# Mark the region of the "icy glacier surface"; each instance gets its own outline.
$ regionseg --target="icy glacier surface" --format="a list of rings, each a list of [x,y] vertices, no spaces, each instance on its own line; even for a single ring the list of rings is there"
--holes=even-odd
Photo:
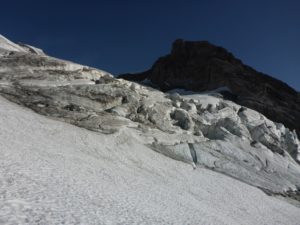
[[[93,132],[65,123],[48,119],[8,101],[0,97],[0,104],[0,209],[0,224],[14,225],[21,224],[154,224],[216,224],[220,225],[261,224],[271,224],[298,225],[300,220],[300,212],[299,208],[264,194],[261,190],[216,172],[200,167],[195,170],[188,164],[180,161],[173,160],[147,148],[139,138],[139,132],[132,128],[125,128],[109,137],[107,135]]]

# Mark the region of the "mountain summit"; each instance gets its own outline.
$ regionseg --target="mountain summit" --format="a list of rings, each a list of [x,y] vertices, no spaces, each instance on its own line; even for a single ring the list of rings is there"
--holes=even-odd
[[[174,42],[172,48],[171,53],[163,57],[159,58],[149,70],[141,73],[119,75],[119,77],[132,81],[147,83],[164,91],[181,88],[186,90],[200,92],[218,89],[222,92],[223,96],[239,104],[256,110],[263,114],[273,121],[282,123],[293,130],[295,129],[300,135],[300,94],[295,90],[284,83],[270,76],[257,71],[250,67],[244,64],[232,54],[225,49],[214,45],[206,41],[186,41],[179,39]]]

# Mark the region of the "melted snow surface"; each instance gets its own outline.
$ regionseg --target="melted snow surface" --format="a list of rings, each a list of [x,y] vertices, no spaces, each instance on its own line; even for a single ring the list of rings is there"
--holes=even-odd
[[[173,160],[149,149],[141,142],[138,131],[130,128],[125,128],[110,136],[90,131],[64,123],[48,119],[33,112],[0,98],[0,224],[50,224],[196,224],[223,224],[234,225],[259,224],[298,225],[300,220],[300,209],[282,201],[268,196],[258,189],[224,175],[200,167],[195,170],[188,164]]]

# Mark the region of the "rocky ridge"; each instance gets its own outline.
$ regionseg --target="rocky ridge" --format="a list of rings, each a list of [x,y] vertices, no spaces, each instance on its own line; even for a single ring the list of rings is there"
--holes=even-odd
[[[298,163],[300,159],[300,144],[295,132],[279,123],[274,123],[261,114],[249,108],[241,106],[228,100],[217,94],[189,94],[181,95],[175,92],[164,93],[146,86],[115,78],[107,72],[50,57],[41,53],[7,48],[0,58],[0,94],[11,101],[27,107],[42,115],[107,135],[115,134],[121,131],[124,127],[132,129],[141,142],[155,151],[176,160],[211,169],[235,178],[249,184],[260,188],[268,193],[288,195],[288,193],[297,193],[300,189],[300,167]]]

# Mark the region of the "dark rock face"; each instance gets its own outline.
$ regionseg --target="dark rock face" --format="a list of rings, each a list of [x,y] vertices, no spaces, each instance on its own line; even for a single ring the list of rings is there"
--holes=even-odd
[[[299,136],[300,132],[300,93],[296,91],[284,83],[272,77],[256,71],[252,68],[244,64],[225,49],[211,44],[205,41],[194,42],[190,41],[176,40],[173,44],[172,50],[169,55],[159,58],[154,64],[151,69],[145,72],[137,74],[123,74],[118,77],[139,82],[145,79],[149,80],[155,86],[164,91],[176,88],[181,88],[194,91],[207,91],[226,86],[231,90],[231,93],[225,93],[230,99],[240,104],[258,111],[262,113],[273,121],[282,123],[294,131],[295,128]]]

